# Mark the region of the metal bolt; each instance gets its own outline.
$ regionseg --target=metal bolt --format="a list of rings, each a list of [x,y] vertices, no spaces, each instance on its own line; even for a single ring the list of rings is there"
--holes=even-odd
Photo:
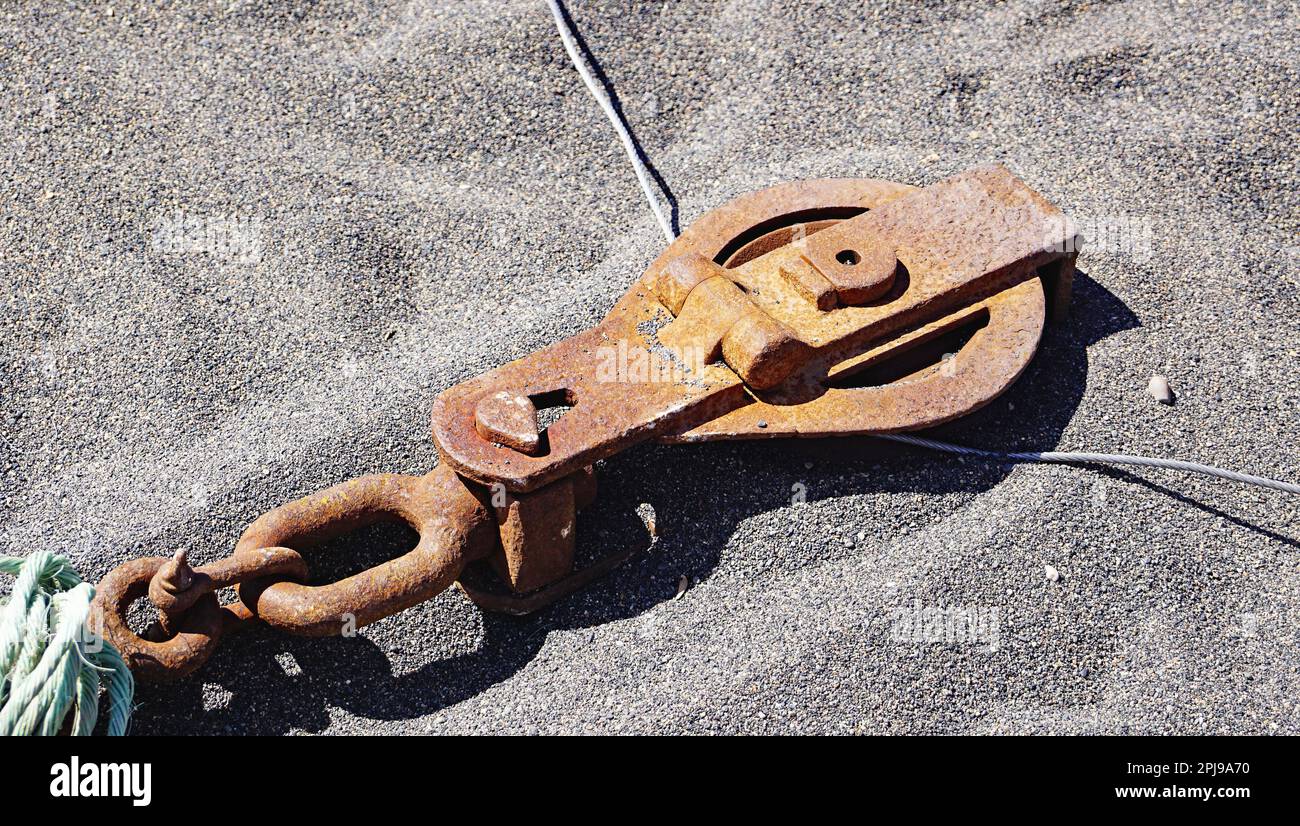
[[[171,560],[163,565],[156,574],[156,578],[161,587],[170,593],[178,593],[186,590],[193,584],[193,570],[187,560],[187,551],[183,549],[178,549]]]
[[[482,399],[476,407],[475,416],[476,429],[480,437],[528,455],[536,455],[540,448],[540,435],[538,430],[536,407],[527,395],[500,391]]]

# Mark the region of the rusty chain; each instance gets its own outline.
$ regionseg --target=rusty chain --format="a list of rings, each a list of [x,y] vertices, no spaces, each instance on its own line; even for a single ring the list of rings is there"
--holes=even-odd
[[[291,633],[308,636],[337,635],[352,627],[359,627],[433,597],[454,583],[466,563],[484,557],[494,546],[487,504],[451,470],[441,467],[422,477],[380,474],[356,478],[267,512],[247,528],[230,557],[193,569],[182,551],[171,559],[156,557],[134,560],[113,570],[98,586],[95,620],[140,678],[157,680],[185,676],[208,659],[224,634],[256,619]],[[420,534],[419,544],[403,556],[329,585],[308,586],[308,565],[295,547],[307,549],[363,526],[387,519],[405,522]],[[125,614],[131,603],[145,594],[159,611],[159,621],[141,638],[126,625]],[[217,604],[217,590],[236,587],[239,601],[225,606]]]

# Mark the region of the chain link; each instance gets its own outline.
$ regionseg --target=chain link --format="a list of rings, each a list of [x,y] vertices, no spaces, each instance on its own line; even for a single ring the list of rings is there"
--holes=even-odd
[[[380,474],[357,478],[272,510],[249,525],[231,557],[193,569],[185,553],[133,560],[111,571],[98,586],[90,618],[91,627],[115,645],[139,678],[156,681],[182,678],[203,664],[214,652],[225,633],[257,620],[298,635],[327,636],[365,625],[433,597],[450,586],[468,562],[485,557],[496,545],[496,525],[482,489],[442,467],[422,477]],[[416,548],[402,556],[329,585],[307,585],[309,570],[297,547],[305,550],[375,521],[404,521],[421,535]],[[125,616],[132,603],[146,595],[159,611],[158,621],[141,637],[129,627]],[[226,606],[218,604],[217,590],[235,586],[240,601]]]

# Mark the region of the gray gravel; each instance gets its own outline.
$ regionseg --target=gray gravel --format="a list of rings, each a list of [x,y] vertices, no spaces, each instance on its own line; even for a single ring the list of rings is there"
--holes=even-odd
[[[279,503],[367,471],[423,472],[438,460],[426,433],[429,402],[440,389],[597,322],[663,243],[611,131],[571,68],[542,3],[226,0],[161,11],[143,3],[8,3],[0,13],[0,250],[6,292],[0,304],[0,548],[66,551],[92,580],[126,559],[186,547],[202,562],[226,555],[246,522]],[[301,640],[262,630],[230,640],[195,678],[139,691],[137,733],[580,732],[1299,733],[1300,515],[1287,495],[1197,477],[1041,466],[1003,467],[857,440],[635,449],[604,464],[602,498],[580,529],[588,554],[638,541],[641,513],[653,509],[661,539],[649,552],[582,596],[530,620],[483,615],[455,592],[368,628],[355,640]],[[570,7],[646,148],[676,195],[684,223],[741,192],[804,176],[873,176],[923,185],[982,161],[1002,160],[1103,239],[1081,255],[1073,322],[1049,331],[1037,361],[1008,395],[940,436],[989,448],[1117,451],[1187,458],[1296,481],[1300,313],[1296,268],[1296,5],[1288,2],[1225,5],[1161,2],[783,3],[701,3],[572,3]],[[320,577],[360,569],[410,538],[380,529],[314,563]],[[1168,376],[1178,400],[1164,407],[1145,392],[1151,374]],[[975,618],[972,635],[933,619]]]

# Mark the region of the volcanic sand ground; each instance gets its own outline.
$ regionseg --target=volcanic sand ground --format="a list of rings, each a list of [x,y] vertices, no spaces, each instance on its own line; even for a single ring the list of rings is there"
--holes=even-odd
[[[201,563],[227,555],[245,524],[268,508],[352,476],[379,471],[424,472],[438,461],[426,429],[430,402],[439,390],[596,323],[664,244],[616,140],[569,63],[542,2],[233,2],[160,10],[122,1],[73,9],[26,1],[0,11],[2,322],[0,326],[0,523],[5,553],[61,550],[93,581],[124,560],[186,548]],[[601,465],[602,495],[578,529],[586,556],[640,542],[651,511],[660,537],[649,551],[578,597],[531,619],[484,615],[457,592],[364,629],[355,639],[307,640],[263,629],[230,639],[194,678],[139,690],[134,732],[170,732],[1204,732],[1297,733],[1300,515],[1290,496],[1198,476],[962,461],[864,439],[635,448]],[[923,185],[979,163],[999,159],[1078,220],[1094,242],[1081,253],[1072,321],[1047,331],[1037,359],[1010,393],[942,434],[965,444],[1008,449],[1084,449],[1175,456],[1297,480],[1298,298],[1294,4],[1012,2],[1006,6],[741,2],[569,4],[642,144],[676,197],[683,225],[739,193],[805,176],[863,176]],[[320,581],[392,556],[410,536],[378,528],[311,560]],[[1168,375],[1178,403],[1162,407],[1145,393],[1152,373]],[[934,620],[959,616],[978,620],[973,640]]]

